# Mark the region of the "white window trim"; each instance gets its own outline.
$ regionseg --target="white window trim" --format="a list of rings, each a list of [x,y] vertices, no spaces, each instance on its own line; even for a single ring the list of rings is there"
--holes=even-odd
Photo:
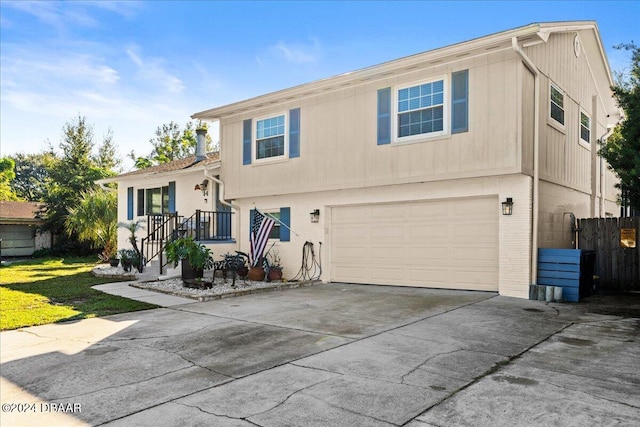
[[[566,91],[565,91],[558,85],[550,80],[549,81],[549,87],[547,104],[548,108],[548,123],[561,132],[566,133],[567,111],[566,103],[567,99]],[[564,114],[564,124],[559,122],[551,116],[551,106],[552,98],[551,93],[552,87],[558,91],[563,95],[563,107],[562,107]]]
[[[450,95],[449,76],[443,75],[427,79],[394,86],[392,89],[392,109],[393,113],[392,122],[392,144],[401,144],[426,141],[437,139],[442,139],[448,137],[450,133]],[[443,80],[443,130],[426,134],[421,134],[402,137],[398,137],[398,93],[401,89],[434,82],[439,80]]]
[[[582,114],[586,115],[589,119],[589,130],[590,138],[591,140],[591,135],[593,131],[592,129],[593,127],[593,123],[591,115],[582,108],[580,108],[580,113],[578,123],[578,141],[580,145],[590,150],[591,150],[591,145],[590,141],[584,141],[581,136],[581,131],[582,125],[581,116]]]
[[[288,112],[281,112],[265,115],[254,119],[252,125],[252,160],[254,164],[258,164],[282,161],[288,159],[289,147],[289,121]],[[269,157],[261,159],[257,158],[257,125],[259,121],[271,118],[277,117],[280,116],[284,116],[284,155]]]

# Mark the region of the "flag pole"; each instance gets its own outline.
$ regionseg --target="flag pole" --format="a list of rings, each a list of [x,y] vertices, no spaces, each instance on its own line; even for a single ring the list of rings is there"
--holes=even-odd
[[[267,216],[278,223],[282,226],[286,228],[298,237],[301,237],[287,225],[285,224],[277,218],[276,218],[270,214],[262,211],[255,207],[256,211],[260,213],[265,216]]]

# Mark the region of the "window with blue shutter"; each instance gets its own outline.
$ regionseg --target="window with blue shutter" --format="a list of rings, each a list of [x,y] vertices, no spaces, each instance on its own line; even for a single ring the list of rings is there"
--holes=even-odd
[[[168,199],[169,197],[168,206],[168,212],[171,213],[175,213],[176,211],[176,185],[175,181],[170,181],[168,187]]]
[[[451,117],[451,132],[453,133],[468,132],[468,70],[461,71],[452,73],[452,94]]]
[[[290,227],[290,207],[283,207],[276,211],[262,211],[266,216],[276,220],[274,225],[269,235],[269,239],[276,239],[282,241],[290,241],[290,231],[288,227]],[[249,220],[250,229],[249,233],[251,233],[255,216],[255,209],[251,209]]]
[[[127,190],[127,220],[133,220],[134,214],[134,188],[132,187],[128,187]]]
[[[300,108],[296,108],[289,111],[289,158],[295,158],[300,156]]]
[[[252,160],[252,119],[247,119],[243,121],[243,165],[251,164]]]
[[[378,109],[377,118],[377,145],[381,145],[390,144],[391,140],[391,88],[378,89],[377,98]]]

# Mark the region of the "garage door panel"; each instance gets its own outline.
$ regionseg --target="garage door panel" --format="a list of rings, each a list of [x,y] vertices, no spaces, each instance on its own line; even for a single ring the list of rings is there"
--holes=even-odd
[[[377,262],[388,262],[388,260],[394,260],[395,263],[407,257],[406,251],[406,247],[374,247],[369,249],[369,254],[371,258],[374,258],[380,260]]]
[[[331,280],[360,283],[385,284],[460,289],[497,290],[498,282],[498,197],[461,199],[350,207],[337,207],[332,210],[331,245]]]
[[[409,218],[424,219],[429,219],[439,217],[446,217],[449,213],[449,209],[448,205],[446,201],[434,201],[429,203],[414,203],[408,204],[407,210]],[[402,207],[402,205],[395,205],[398,207]]]
[[[401,239],[404,233],[404,227],[400,226],[397,224],[393,224],[389,225],[378,225],[380,226],[370,228],[369,236],[375,239],[390,239],[392,240],[397,239]]]

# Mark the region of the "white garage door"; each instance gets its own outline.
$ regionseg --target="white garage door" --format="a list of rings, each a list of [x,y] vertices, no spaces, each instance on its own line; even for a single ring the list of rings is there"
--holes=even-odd
[[[335,282],[400,285],[442,288],[498,291],[498,197],[483,197],[419,202],[336,207],[332,209],[331,228],[331,280]]]
[[[29,256],[33,254],[35,249],[35,241],[32,233],[33,231],[32,227],[25,225],[2,225],[0,228],[0,238],[2,239],[1,246],[2,256]]]

